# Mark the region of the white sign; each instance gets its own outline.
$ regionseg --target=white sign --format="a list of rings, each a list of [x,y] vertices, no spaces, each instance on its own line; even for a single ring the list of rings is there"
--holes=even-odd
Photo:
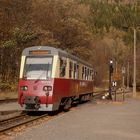
[[[126,74],[124,73],[126,72],[125,67],[122,67],[122,74]]]
[[[116,87],[117,86],[117,82],[115,81],[113,81],[112,84],[113,87]]]

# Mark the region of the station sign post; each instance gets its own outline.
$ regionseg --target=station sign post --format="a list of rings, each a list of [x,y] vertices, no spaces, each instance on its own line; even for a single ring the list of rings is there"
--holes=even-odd
[[[114,90],[115,94],[115,100],[116,102],[116,97],[117,85],[117,81],[112,81],[112,86]]]

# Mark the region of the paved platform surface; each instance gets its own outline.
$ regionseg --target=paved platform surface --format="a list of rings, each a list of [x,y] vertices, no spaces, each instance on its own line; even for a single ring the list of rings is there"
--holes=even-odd
[[[10,103],[4,103],[0,104],[0,112],[3,111],[8,111],[17,110],[21,110],[21,109],[20,105],[16,102],[12,102]]]
[[[28,128],[22,132],[21,132],[15,135],[17,136],[11,136],[13,137],[9,139],[16,140],[140,140],[140,100],[129,99],[124,103],[101,103],[95,104],[95,102],[90,102],[77,107],[77,108],[64,114],[57,117],[49,121],[39,125]]]

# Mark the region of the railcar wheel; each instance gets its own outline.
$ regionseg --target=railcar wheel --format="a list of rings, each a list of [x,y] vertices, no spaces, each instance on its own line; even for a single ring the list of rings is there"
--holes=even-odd
[[[92,101],[93,99],[93,93],[90,94],[90,99],[88,100]]]
[[[66,112],[70,110],[72,102],[71,98],[70,98],[66,100],[64,107],[64,111]]]

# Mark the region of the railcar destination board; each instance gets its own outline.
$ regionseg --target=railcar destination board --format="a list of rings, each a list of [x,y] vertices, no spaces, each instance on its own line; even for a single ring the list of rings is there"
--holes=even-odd
[[[49,50],[32,50],[34,51],[29,51],[29,54],[36,55],[42,55],[51,54],[51,51]]]

